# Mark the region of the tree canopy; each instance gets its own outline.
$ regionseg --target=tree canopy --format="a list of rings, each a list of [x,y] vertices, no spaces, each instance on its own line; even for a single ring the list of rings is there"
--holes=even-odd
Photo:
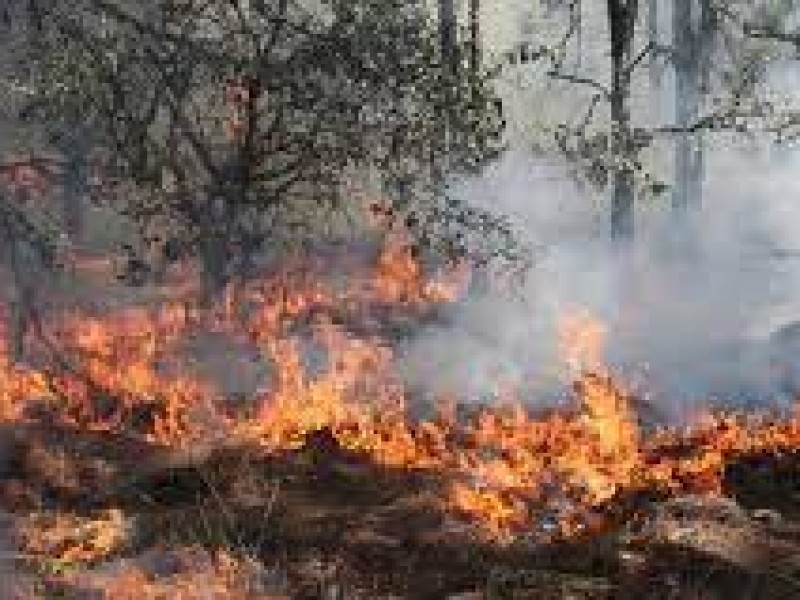
[[[219,285],[263,247],[288,248],[318,237],[333,215],[354,214],[353,181],[377,180],[383,188],[379,203],[392,222],[401,221],[418,247],[450,258],[467,257],[481,263],[498,256],[514,259],[523,256],[509,226],[500,217],[464,205],[446,194],[451,174],[475,171],[497,156],[502,146],[498,102],[487,73],[472,69],[452,69],[442,57],[439,33],[422,2],[374,0],[328,0],[313,7],[299,0],[253,1],[159,0],[155,2],[125,3],[112,0],[71,0],[38,5],[34,20],[37,33],[30,46],[37,67],[27,77],[33,96],[25,114],[54,123],[60,120],[88,125],[105,182],[125,188],[125,193],[106,193],[104,197],[139,225],[146,243],[164,243],[164,230],[182,246],[200,255],[210,280]]]

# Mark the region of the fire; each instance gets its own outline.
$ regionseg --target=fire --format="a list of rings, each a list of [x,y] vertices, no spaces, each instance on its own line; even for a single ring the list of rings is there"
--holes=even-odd
[[[533,419],[519,407],[506,417],[486,411],[470,431],[476,447],[463,455],[465,473],[476,474],[483,491],[479,496],[473,490],[467,491],[462,484],[456,487],[454,498],[455,504],[468,513],[485,513],[487,506],[475,506],[474,501],[485,503],[490,499],[497,509],[487,517],[498,531],[519,521],[525,513],[523,506],[545,508],[552,500],[574,505],[576,510],[600,505],[622,490],[632,487],[641,458],[637,429],[623,395],[610,379],[592,374],[582,379],[576,389],[585,410],[570,415],[555,414],[547,418]],[[570,513],[559,525],[567,528],[571,526],[566,518],[575,516]]]
[[[400,304],[423,305],[433,302],[450,302],[457,299],[459,290],[463,289],[467,273],[463,267],[454,268],[443,278],[426,278],[422,271],[422,266],[403,237],[404,236],[389,238],[378,259],[374,281],[374,290],[381,300],[390,304]]]
[[[359,436],[361,427],[378,420],[379,411],[393,408],[402,413],[402,396],[389,371],[389,353],[387,349],[358,340],[350,340],[339,330],[328,323],[323,323],[316,328],[314,339],[330,356],[327,372],[315,378],[310,377],[301,364],[302,356],[296,342],[284,340],[272,340],[267,349],[276,367],[276,388],[264,398],[258,426],[263,432],[264,439],[276,447],[285,446],[293,440],[300,441],[306,434],[325,427],[330,427],[337,431],[355,427],[357,432],[348,445],[360,446]]]
[[[721,492],[724,466],[731,457],[753,451],[777,451],[800,447],[800,420],[730,415],[709,416],[684,431],[666,429],[645,434],[638,425],[633,396],[603,368],[604,325],[585,312],[565,314],[558,339],[563,358],[576,379],[571,408],[537,415],[526,409],[532,399],[508,395],[503,402],[468,419],[456,418],[454,404],[443,401],[437,417],[421,421],[409,418],[410,395],[396,371],[391,345],[376,330],[353,336],[346,325],[392,306],[413,316],[461,296],[466,278],[460,268],[441,277],[428,277],[408,247],[392,239],[372,270],[354,274],[343,289],[330,283],[313,263],[287,263],[284,270],[230,293],[218,311],[205,311],[181,301],[152,308],[134,307],[93,314],[81,312],[48,316],[42,326],[49,343],[34,345],[40,359],[26,366],[11,364],[0,336],[0,418],[8,422],[36,418],[35,404],[45,403],[50,417],[77,427],[133,433],[164,444],[189,445],[213,436],[256,441],[269,453],[299,446],[314,432],[327,428],[341,447],[363,455],[380,464],[431,473],[441,482],[443,505],[455,515],[477,521],[489,535],[499,538],[522,532],[550,535],[573,535],[602,528],[601,508],[619,496],[647,488],[664,492]],[[180,343],[201,331],[214,331],[255,345],[271,374],[255,398],[256,410],[247,414],[234,414],[216,382],[189,375],[180,363]]]
[[[564,312],[561,316],[558,329],[558,342],[559,354],[564,365],[570,369],[572,375],[583,372],[596,372],[602,369],[603,363],[602,354],[607,332],[603,324],[586,310],[577,309]]]

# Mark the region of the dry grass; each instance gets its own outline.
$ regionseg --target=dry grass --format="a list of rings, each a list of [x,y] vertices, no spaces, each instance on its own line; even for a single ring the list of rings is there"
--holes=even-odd
[[[303,452],[265,459],[239,448],[209,455],[196,464],[162,463],[169,476],[154,474],[138,481],[141,491],[151,493],[151,504],[128,501],[124,510],[113,507],[82,513],[56,509],[15,514],[12,524],[19,555],[31,559],[19,562],[17,573],[0,569],[0,599],[61,598],[96,600],[235,600],[293,598],[356,600],[371,598],[501,598],[705,600],[797,598],[800,588],[794,578],[800,546],[792,524],[773,516],[766,520],[732,502],[692,497],[661,504],[635,536],[618,534],[545,547],[521,543],[504,548],[482,543],[465,528],[454,527],[438,514],[424,481],[415,481],[368,464],[331,465],[324,472],[304,459]]]
[[[280,577],[266,569],[258,561],[221,551],[212,553],[199,548],[186,548],[178,550],[161,552],[151,551],[136,558],[105,565],[102,569],[79,571],[63,575],[51,584],[51,588],[61,587],[65,594],[72,594],[76,597],[96,598],[106,600],[276,600],[290,597],[281,588]]]

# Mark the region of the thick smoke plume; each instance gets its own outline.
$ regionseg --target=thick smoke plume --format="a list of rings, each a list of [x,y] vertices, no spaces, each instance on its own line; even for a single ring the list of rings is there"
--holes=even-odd
[[[749,142],[738,147],[721,143],[707,151],[703,202],[683,224],[669,208],[669,195],[647,201],[639,210],[636,242],[622,250],[608,241],[607,206],[571,180],[564,168],[546,164],[523,149],[511,150],[493,170],[460,186],[459,192],[473,202],[510,213],[538,249],[529,279],[513,298],[503,294],[474,295],[452,309],[447,325],[433,328],[410,343],[404,351],[405,372],[413,382],[455,392],[478,401],[492,400],[506,383],[523,389],[523,398],[535,404],[553,401],[573,374],[558,350],[559,324],[565,316],[586,310],[606,326],[604,357],[607,366],[645,395],[665,418],[685,417],[712,404],[770,403],[771,408],[785,406],[798,380],[792,373],[792,363],[800,363],[800,325],[795,336],[790,324],[800,321],[800,235],[797,230],[800,190],[800,151]]]

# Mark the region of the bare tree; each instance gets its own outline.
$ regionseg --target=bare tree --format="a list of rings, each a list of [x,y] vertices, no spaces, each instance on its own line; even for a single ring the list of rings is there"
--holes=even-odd
[[[703,172],[703,138],[715,131],[764,131],[784,137],[800,123],[797,111],[777,108],[759,88],[765,83],[766,60],[771,50],[760,41],[800,45],[798,38],[774,24],[783,22],[794,3],[778,2],[764,14],[761,8],[744,3],[703,0],[676,2],[672,16],[673,37],[666,44],[659,30],[659,8],[654,1],[649,3],[647,42],[636,47],[638,4],[635,0],[610,0],[605,6],[611,59],[608,84],[603,77],[579,72],[568,73],[562,68],[568,40],[574,35],[578,0],[570,3],[570,19],[564,38],[554,46],[533,52],[536,59],[547,59],[546,73],[552,78],[583,88],[590,96],[588,111],[574,122],[557,124],[554,133],[557,148],[568,160],[580,178],[591,183],[600,191],[611,190],[611,236],[616,239],[627,239],[633,235],[635,200],[641,194],[660,194],[669,188],[645,167],[643,152],[658,140],[674,141],[676,169],[674,176],[673,202],[680,229],[686,227],[687,207],[701,203]],[[645,126],[631,122],[631,96],[634,73],[650,57],[650,92],[659,94],[663,62],[671,65],[676,75],[675,104],[675,122]],[[590,132],[590,124],[604,114],[603,106],[608,106],[610,132]]]

